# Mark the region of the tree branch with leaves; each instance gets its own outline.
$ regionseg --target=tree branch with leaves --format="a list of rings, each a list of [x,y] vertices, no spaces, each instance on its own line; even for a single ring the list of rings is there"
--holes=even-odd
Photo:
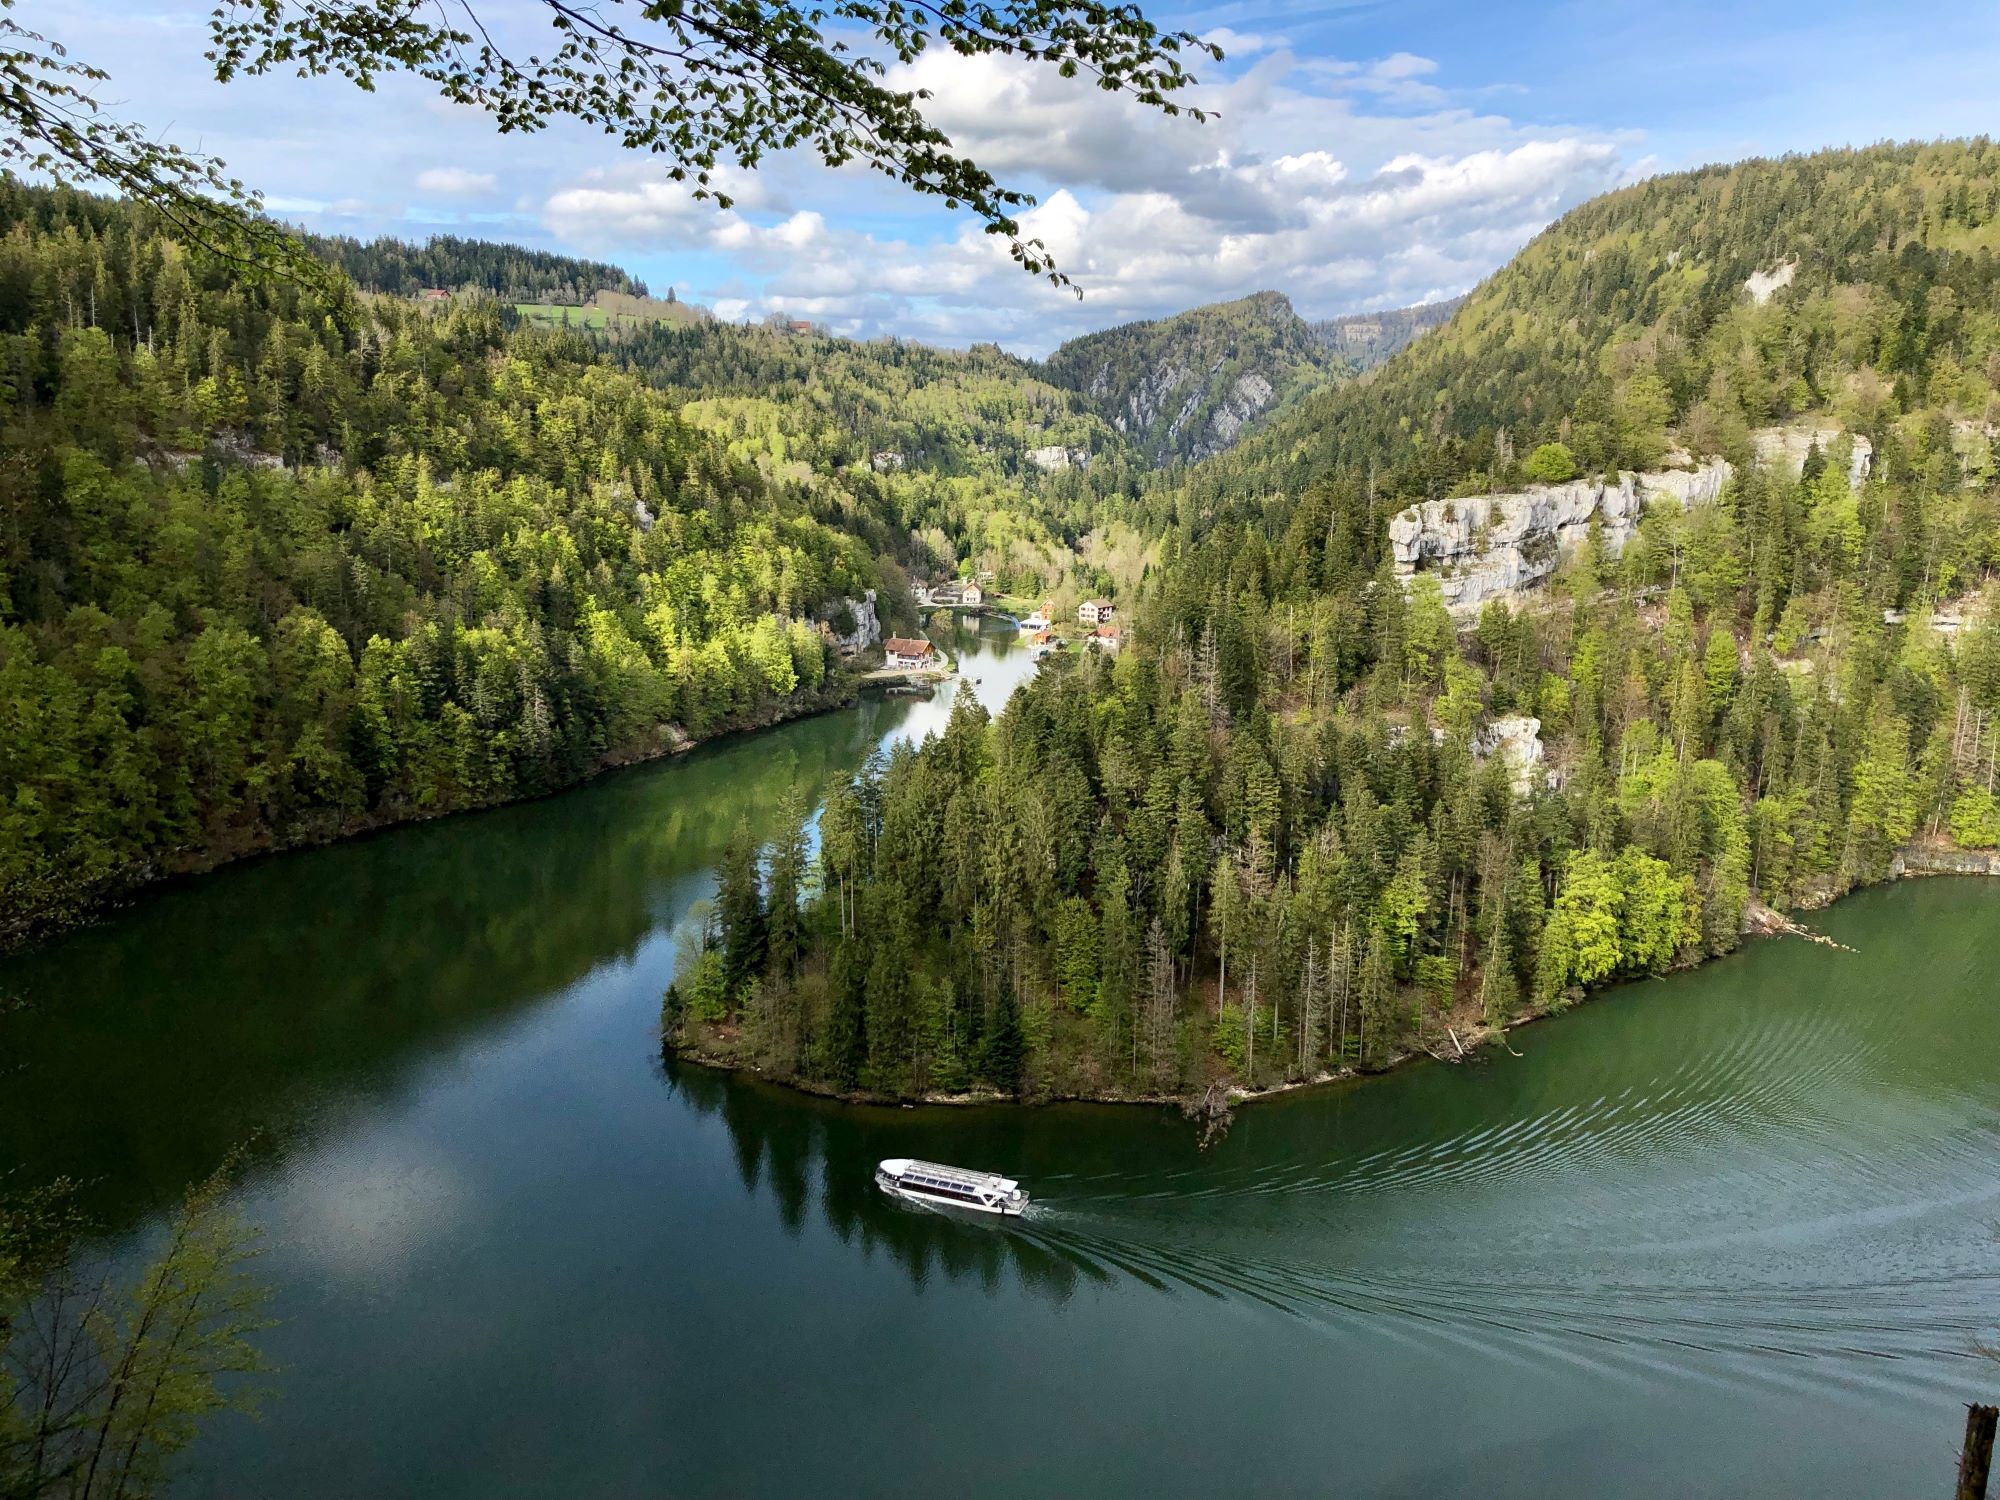
[[[892,87],[890,71],[940,47],[962,57],[1015,57],[1172,115],[1207,120],[1207,111],[1182,101],[1195,79],[1184,60],[1223,54],[1190,32],[1159,29],[1133,5],[1086,0],[836,0],[828,5],[740,0],[540,0],[528,9],[546,28],[529,43],[503,37],[472,0],[223,0],[211,15],[208,59],[221,82],[287,70],[301,77],[341,76],[371,93],[385,74],[410,73],[432,84],[444,99],[486,111],[501,133],[532,132],[564,120],[599,128],[626,149],[662,158],[668,176],[724,208],[732,202],[719,174],[728,166],[755,170],[776,152],[808,150],[829,168],[858,164],[979,219],[1025,271],[1074,288],[1041,239],[1025,236],[1019,215],[1036,201],[965,156],[926,112],[930,91]],[[70,184],[97,183],[151,204],[191,243],[247,267],[304,259],[279,228],[261,216],[261,200],[212,158],[185,151],[107,113],[94,92],[107,75],[69,57],[59,43],[0,18],[0,162]]]

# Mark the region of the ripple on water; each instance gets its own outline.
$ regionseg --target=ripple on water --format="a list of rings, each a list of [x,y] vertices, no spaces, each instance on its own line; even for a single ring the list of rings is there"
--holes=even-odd
[[[1688,1027],[1677,1062],[1638,1081],[1608,1076],[1584,1098],[1565,1075],[1561,1027],[1549,1028],[1546,1059],[1490,1058],[1491,1079],[1439,1070],[1380,1081],[1341,1099],[1359,1139],[1284,1159],[1228,1139],[1211,1159],[1176,1171],[1102,1172],[1068,1179],[1028,1230],[1080,1261],[1158,1289],[1232,1299],[1303,1321],[1332,1338],[1389,1339],[1448,1355],[1472,1350],[1510,1363],[1563,1364],[1640,1387],[1668,1379],[1730,1390],[1779,1389],[1855,1402],[1954,1400],[2000,1284],[2000,1253],[1980,1222],[2000,1212],[2000,1093],[1986,1081],[1957,1082],[1909,1064],[1882,1018],[1779,996]],[[1390,1140],[1378,1120],[1406,1130],[1412,1101],[1448,1103],[1433,1134]],[[1512,1115],[1467,1111],[1457,1094],[1514,1105]],[[1481,1087],[1512,1069],[1529,1069],[1522,1087]]]

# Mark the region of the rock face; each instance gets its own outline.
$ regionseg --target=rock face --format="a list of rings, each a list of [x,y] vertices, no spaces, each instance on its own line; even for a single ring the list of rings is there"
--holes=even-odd
[[[1913,875],[2000,875],[2000,851],[1955,849],[1911,843],[1898,849],[1892,858],[1890,874],[1897,878]]]
[[[1762,429],[1751,435],[1759,460],[1769,465],[1786,467],[1794,476],[1800,471],[1811,448],[1816,445],[1824,454],[1843,433],[1837,427],[1803,426]],[[1852,446],[1848,477],[1850,487],[1859,487],[1868,476],[1872,462],[1872,444],[1866,436],[1856,433],[1851,436]]]
[[[1795,257],[1777,265],[1772,270],[1755,272],[1744,282],[1744,289],[1758,305],[1765,304],[1775,292],[1791,285],[1798,269],[1798,262]]]
[[[852,656],[881,642],[881,628],[876,607],[876,590],[867,590],[862,600],[841,599],[824,612],[820,627],[842,657]],[[850,627],[841,629],[844,622]]]
[[[1346,315],[1313,323],[1313,331],[1329,349],[1347,361],[1357,374],[1378,366],[1408,344],[1448,320],[1466,300],[1463,295],[1443,301],[1375,313]]]
[[[1086,466],[1090,456],[1088,450],[1080,448],[1074,449],[1061,446],[1048,446],[1029,450],[1024,454],[1028,463],[1046,472],[1061,472],[1074,467],[1079,469]]]
[[[1130,324],[1069,341],[1054,353],[1043,369],[1050,382],[1083,396],[1100,415],[1128,437],[1148,460],[1160,464],[1198,460],[1225,450],[1271,409],[1311,388],[1345,376],[1348,368],[1280,294],[1265,292],[1233,302],[1194,309],[1168,319]]]
[[[1520,493],[1478,496],[1422,503],[1397,514],[1388,529],[1397,574],[1406,582],[1421,572],[1437,573],[1447,606],[1455,612],[1474,612],[1487,601],[1536,585],[1556,570],[1563,553],[1582,545],[1594,518],[1601,520],[1603,546],[1615,556],[1635,533],[1646,504],[1661,498],[1684,506],[1709,502],[1718,496],[1732,469],[1725,461],[1716,460],[1689,471],[1621,472],[1614,481],[1584,480],[1558,485],[1535,486]]]
[[[1209,422],[1209,431],[1195,445],[1210,452],[1218,452],[1234,443],[1238,434],[1269,406],[1276,391],[1272,382],[1261,373],[1252,371],[1240,375],[1223,395]],[[1179,420],[1170,431],[1170,438],[1179,437],[1181,426]],[[1192,413],[1184,408],[1183,419]]]
[[[1475,760],[1483,761],[1498,756],[1511,768],[1515,795],[1526,796],[1532,790],[1544,756],[1544,748],[1539,737],[1540,720],[1532,716],[1513,716],[1495,719],[1475,730],[1472,747]]]
[[[1203,421],[1201,411],[1230,356],[1217,356],[1204,368],[1163,360],[1146,369],[1110,419],[1119,431],[1139,439],[1152,435],[1165,452],[1182,454],[1196,460],[1218,453],[1232,445],[1239,433],[1269,407],[1277,389],[1264,372],[1254,370],[1241,373],[1216,396],[1214,405]],[[1100,402],[1112,394],[1113,372],[1108,364],[1094,375],[1088,394]]]

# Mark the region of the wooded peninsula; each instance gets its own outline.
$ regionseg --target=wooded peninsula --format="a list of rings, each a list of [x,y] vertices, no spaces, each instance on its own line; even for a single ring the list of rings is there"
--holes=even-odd
[[[613,267],[476,247],[328,244],[324,283],[247,278],[186,249],[149,208],[10,183],[0,192],[0,783],[0,923],[18,939],[78,919],[163,872],[561,788],[600,768],[844,698],[856,611],[873,592],[883,627],[920,628],[912,582],[982,578],[1011,596],[1116,599],[1124,649],[1056,657],[993,719],[963,698],[942,735],[882,759],[815,809],[798,795],[774,844],[737,840],[664,1004],[670,1045],[817,1087],[876,1095],[1159,1096],[1321,1077],[1565,1006],[1592,986],[1729,952],[1751,905],[1808,906],[1887,875],[1902,846],[1993,849],[2000,644],[1989,593],[2000,544],[1992,444],[2000,406],[2000,154],[1980,141],[1824,153],[1656,177],[1561,218],[1452,312],[1365,373],[1278,297],[1254,297],[1032,360],[704,319],[551,327],[517,302],[646,290]],[[1197,445],[1181,451],[1129,405],[1175,338],[1219,355]]]

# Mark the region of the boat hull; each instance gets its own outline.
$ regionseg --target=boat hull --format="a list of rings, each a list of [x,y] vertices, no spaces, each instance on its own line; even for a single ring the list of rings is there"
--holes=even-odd
[[[879,1172],[876,1176],[876,1186],[887,1195],[926,1207],[948,1209],[994,1217],[1017,1217],[1025,1213],[1027,1202],[1025,1195],[1018,1195],[1013,1199],[989,1203],[927,1192]]]

